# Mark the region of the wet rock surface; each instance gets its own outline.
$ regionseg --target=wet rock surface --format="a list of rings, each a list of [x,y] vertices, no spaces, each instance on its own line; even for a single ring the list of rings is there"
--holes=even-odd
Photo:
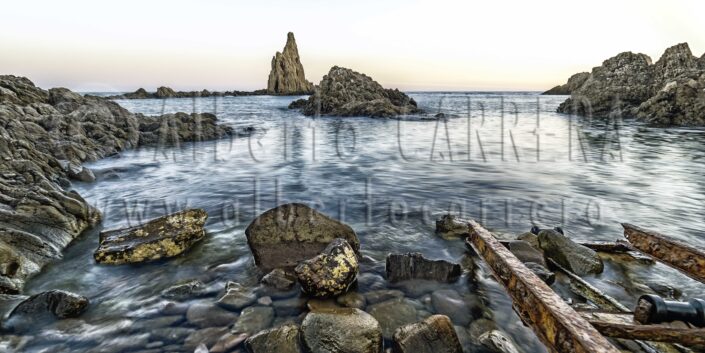
[[[267,93],[271,94],[290,95],[300,95],[311,94],[314,88],[313,84],[306,80],[303,66],[301,63],[297,45],[293,32],[287,33],[287,42],[282,52],[277,52],[272,59],[271,65],[271,69],[268,80]]]
[[[436,233],[446,238],[461,237],[465,237],[469,236],[469,228],[467,223],[453,215],[447,214],[436,220]]]
[[[281,291],[286,291],[292,288],[296,283],[296,277],[295,273],[290,273],[283,269],[274,269],[262,278],[261,283],[274,289]]]
[[[142,225],[130,228],[106,231],[100,233],[100,244],[94,255],[95,261],[105,264],[115,264],[136,263],[155,260],[177,256],[187,250],[195,243],[203,238],[206,233],[203,227],[207,218],[206,212],[201,209],[190,209],[166,216],[154,219]]]
[[[383,345],[382,334],[379,323],[369,314],[357,309],[340,309],[309,313],[302,322],[301,329],[301,340],[305,351],[321,353],[381,353]]]
[[[602,261],[595,251],[584,246],[576,243],[566,236],[554,230],[542,230],[538,236],[539,243],[541,248],[544,252],[545,256],[552,259],[562,266],[578,275],[584,275],[592,273],[598,274],[603,271],[604,265]]]
[[[0,216],[0,257],[6,270],[0,273],[0,293],[17,293],[21,291],[27,278],[36,273],[47,263],[59,258],[62,249],[85,230],[90,228],[100,220],[100,213],[75,192],[67,190],[70,176],[66,165],[76,166],[146,144],[141,138],[143,132],[139,117],[113,102],[99,97],[83,96],[64,88],[45,90],[38,88],[27,78],[5,75],[0,77],[0,156],[0,190],[2,194]],[[225,134],[229,132],[229,128],[217,127],[215,120],[202,120],[203,130],[217,130]],[[196,133],[192,131],[179,131],[179,137],[185,141],[194,141]],[[78,174],[72,172],[74,179],[89,181],[91,176],[81,168]],[[155,122],[162,121],[156,116]]]
[[[558,112],[607,118],[614,114],[638,118],[650,124],[661,126],[705,126],[705,77],[705,69],[698,58],[693,55],[687,43],[682,43],[667,49],[658,61],[652,64],[651,58],[644,54],[635,54],[631,52],[622,53],[603,62],[601,66],[595,67],[581,85],[571,90],[571,97],[558,107]]]
[[[461,345],[458,337],[448,317],[441,315],[433,315],[423,321],[401,327],[395,331],[393,338],[392,353],[462,353],[463,349]]]
[[[222,297],[218,298],[218,305],[231,310],[239,310],[254,303],[257,299],[256,294],[250,289],[235,282],[228,282],[226,285],[226,290]]]
[[[303,291],[308,294],[317,297],[328,297],[340,295],[346,292],[356,279],[359,268],[357,256],[352,247],[343,239],[339,238],[332,241],[324,250],[321,254],[311,259],[301,262],[295,269],[296,274]]]
[[[280,327],[260,332],[249,338],[245,342],[245,346],[248,352],[253,353],[268,353],[272,352],[283,353],[303,353],[299,339],[300,333],[298,325],[286,325]]]
[[[377,320],[382,330],[383,337],[386,339],[391,339],[396,329],[400,327],[417,321],[417,315],[416,308],[410,300],[403,298],[393,299],[372,305],[367,308],[367,312]]]
[[[387,257],[386,264],[386,271],[387,279],[391,282],[396,282],[414,279],[420,279],[433,280],[443,282],[451,282],[457,280],[462,273],[461,265],[442,260],[431,260],[424,258],[422,254],[418,253],[408,253],[406,254],[391,254]]]
[[[296,266],[300,261],[309,259],[321,253],[331,241],[337,238],[345,239],[355,251],[359,251],[360,243],[354,231],[350,227],[323,214],[303,204],[293,203],[279,206],[265,212],[253,220],[245,231],[249,245],[258,266],[265,269],[283,268]]]
[[[88,298],[78,294],[61,290],[53,290],[33,295],[19,303],[9,314],[7,321],[3,322],[3,328],[19,330],[24,330],[32,326],[37,325],[48,318],[63,319],[77,317],[83,313],[89,304]]]
[[[305,105],[298,101],[293,107],[302,107],[302,113],[308,116],[320,115],[341,116],[391,117],[400,115],[417,113],[419,110],[414,100],[398,90],[386,89],[370,77],[346,68],[335,66],[322,79],[319,85],[308,99]]]

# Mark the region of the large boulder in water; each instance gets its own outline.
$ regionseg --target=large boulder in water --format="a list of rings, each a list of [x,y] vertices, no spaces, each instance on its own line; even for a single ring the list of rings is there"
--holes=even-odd
[[[538,236],[539,244],[545,256],[552,259],[562,266],[578,275],[585,275],[591,273],[602,273],[604,266],[602,261],[595,251],[582,245],[576,243],[566,236],[554,230],[542,230]]]
[[[94,255],[95,261],[105,264],[113,264],[136,263],[177,256],[185,251],[206,235],[203,227],[207,218],[207,213],[201,209],[190,209],[184,211],[154,219],[142,225],[129,228],[106,231],[100,234],[100,244]]]
[[[301,327],[301,338],[305,351],[319,353],[381,353],[383,346],[382,332],[379,323],[370,315],[358,309],[343,308],[310,312],[303,321]]]
[[[283,268],[296,266],[300,261],[307,260],[321,253],[331,241],[337,238],[341,238],[347,241],[357,254],[361,243],[352,228],[317,211],[303,204],[293,203],[279,206],[269,210],[254,219],[245,231],[249,245],[257,265],[265,269]]]
[[[245,341],[245,347],[249,353],[268,353],[272,352],[283,353],[302,353],[302,350],[299,337],[300,337],[300,331],[297,325],[291,324],[259,332]]]
[[[306,115],[353,116],[388,117],[415,113],[419,111],[417,104],[413,99],[396,89],[386,89],[371,78],[365,75],[346,68],[335,66],[322,79],[320,83],[305,105],[299,103],[294,106],[303,106],[302,112]]]
[[[426,259],[421,253],[408,253],[406,254],[389,254],[386,260],[386,271],[387,279],[391,282],[395,282],[416,279],[420,279],[433,280],[443,282],[451,282],[457,280],[462,273],[461,266],[444,260],[432,260]]]
[[[306,80],[303,66],[301,63],[296,42],[293,33],[290,31],[287,35],[287,42],[282,52],[277,52],[272,59],[270,72],[268,82],[267,93],[271,94],[288,95],[311,94],[314,88],[312,83]]]
[[[327,297],[336,296],[345,293],[355,280],[359,269],[357,255],[350,245],[344,239],[338,238],[330,243],[322,253],[311,259],[301,262],[295,269],[296,274],[303,291],[308,294],[317,297]]]
[[[89,303],[89,299],[81,295],[61,290],[52,290],[33,295],[19,303],[10,313],[7,320],[3,324],[4,328],[19,330],[23,330],[37,325],[36,323],[51,318],[56,318],[61,319],[78,317],[87,307]]]
[[[462,353],[463,350],[458,337],[451,322],[447,316],[439,315],[433,315],[423,321],[401,327],[394,332],[392,348],[392,353]]]

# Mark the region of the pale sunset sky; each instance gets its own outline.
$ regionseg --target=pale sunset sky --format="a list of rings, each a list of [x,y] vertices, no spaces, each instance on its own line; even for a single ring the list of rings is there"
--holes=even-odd
[[[0,73],[27,76],[42,88],[61,86],[80,91],[132,91],[142,86],[151,92],[163,84],[179,90],[249,90],[265,88],[272,55],[284,47],[287,31],[294,31],[307,78],[316,84],[332,65],[344,66],[367,74],[386,86],[408,90],[544,90],[565,82],[571,74],[598,66],[602,61],[623,51],[642,52],[657,60],[666,48],[686,41],[698,58],[705,52],[705,0],[640,1],[634,0],[594,0],[590,1],[540,0],[471,1],[466,0],[404,1],[172,1],[23,1],[3,2],[0,38]]]

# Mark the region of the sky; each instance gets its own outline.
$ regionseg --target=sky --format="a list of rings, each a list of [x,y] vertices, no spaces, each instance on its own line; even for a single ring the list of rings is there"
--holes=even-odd
[[[140,87],[152,91],[162,84],[180,90],[252,90],[266,87],[272,56],[284,46],[287,32],[294,31],[307,78],[316,84],[333,65],[347,67],[367,74],[385,86],[409,91],[430,90],[544,90],[565,82],[572,73],[590,70],[606,59],[624,51],[644,52],[656,61],[667,47],[686,41],[698,58],[705,52],[705,0],[640,1],[634,0],[594,0],[581,2],[568,0],[533,0],[476,1],[466,0],[403,1],[361,0],[352,1],[314,0],[292,1],[125,1],[108,2],[91,0],[47,1],[4,1],[0,38],[0,73],[26,76],[43,88],[62,86],[79,91],[132,91]]]

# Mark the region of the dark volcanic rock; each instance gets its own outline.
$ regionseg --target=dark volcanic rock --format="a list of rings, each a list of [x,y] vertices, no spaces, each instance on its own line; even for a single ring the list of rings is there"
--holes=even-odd
[[[590,75],[590,72],[582,72],[571,76],[566,84],[553,87],[553,88],[541,94],[545,95],[570,95],[574,91],[583,85]]]
[[[191,209],[154,219],[143,225],[130,228],[106,231],[100,233],[100,247],[94,252],[94,257],[97,262],[105,264],[113,264],[136,263],[177,256],[185,251],[205,236],[204,226],[207,216],[206,212],[201,209]]]
[[[312,312],[305,317],[301,326],[301,338],[303,346],[306,352],[329,353],[381,353],[383,345],[382,335],[379,323],[370,315],[358,309],[341,308],[335,310]]]
[[[311,116],[317,115],[346,116],[390,117],[419,112],[416,102],[405,94],[395,89],[386,89],[366,75],[342,67],[334,66],[323,78],[301,111],[306,115]],[[304,104],[299,102],[294,106],[300,106]]]
[[[316,256],[324,250],[330,242],[337,238],[341,238],[347,241],[355,252],[359,251],[360,242],[352,228],[317,211],[303,204],[293,203],[279,206],[269,210],[254,219],[245,231],[248,240],[248,244],[254,256],[256,264],[265,269],[282,268],[296,266],[299,262]]]
[[[63,248],[74,238],[100,220],[100,213],[75,192],[66,190],[69,185],[69,171],[66,166],[80,167],[84,162],[93,161],[138,146],[141,140],[140,118],[115,103],[100,97],[82,96],[66,89],[43,90],[34,86],[28,79],[12,76],[0,76],[0,183],[0,283],[0,292],[16,293],[21,290],[26,279],[37,272],[47,263],[59,257]],[[214,120],[204,120],[204,124],[217,125]],[[153,118],[156,123],[161,118]]]
[[[214,91],[203,90],[201,91],[175,91],[168,87],[162,87],[156,92],[147,92],[144,88],[140,88],[134,92],[110,96],[104,98],[111,99],[150,99],[183,98],[212,97],[237,96],[251,96],[264,95],[268,94],[266,89],[251,91]]]
[[[53,290],[33,295],[19,303],[10,313],[7,320],[2,324],[5,329],[24,330],[30,327],[36,327],[42,322],[46,321],[47,317],[51,317],[61,319],[76,317],[83,313],[89,303],[88,298],[74,293],[60,290]]]
[[[387,279],[391,282],[395,282],[413,279],[421,279],[434,280],[444,282],[451,282],[457,280],[460,276],[462,272],[460,265],[441,260],[429,260],[425,258],[419,253],[409,253],[405,254],[389,254],[386,261],[386,271]]]
[[[298,325],[287,325],[260,332],[249,338],[245,342],[245,347],[249,353],[268,353],[272,352],[283,353],[302,353],[302,350],[299,338],[300,331]]]
[[[458,337],[448,317],[441,315],[433,315],[423,321],[401,327],[394,332],[392,350],[393,353],[462,353],[463,350]]]
[[[338,238],[332,241],[324,250],[322,253],[311,259],[301,262],[295,269],[299,283],[300,283],[304,292],[315,297],[325,297],[336,296],[345,293],[355,280],[359,269],[358,260],[354,250],[344,239]]]
[[[176,146],[185,142],[195,142],[219,139],[237,133],[230,127],[216,124],[217,119],[215,115],[208,113],[175,113],[158,116],[145,116],[141,114],[135,114],[139,120],[139,126],[140,134],[139,145]],[[237,135],[242,134],[238,130]]]
[[[613,58],[606,60],[600,67],[595,67],[581,86],[571,91],[571,97],[559,106],[558,112],[599,117],[608,117],[615,114],[630,117],[636,117],[653,125],[666,126],[705,126],[705,84],[703,60],[693,56],[687,43],[682,43],[668,49],[656,63],[652,64],[650,58],[644,54],[622,53]]]
[[[287,42],[282,52],[277,52],[272,59],[270,72],[268,82],[267,92],[271,94],[290,95],[311,94],[314,88],[312,83],[306,80],[303,65],[301,64],[297,46],[293,32],[287,33]]]
[[[545,256],[552,259],[562,266],[578,275],[585,275],[591,273],[602,273],[604,265],[602,261],[595,251],[582,245],[576,243],[566,236],[554,230],[542,230],[539,234],[538,238],[540,246],[543,251]]]

